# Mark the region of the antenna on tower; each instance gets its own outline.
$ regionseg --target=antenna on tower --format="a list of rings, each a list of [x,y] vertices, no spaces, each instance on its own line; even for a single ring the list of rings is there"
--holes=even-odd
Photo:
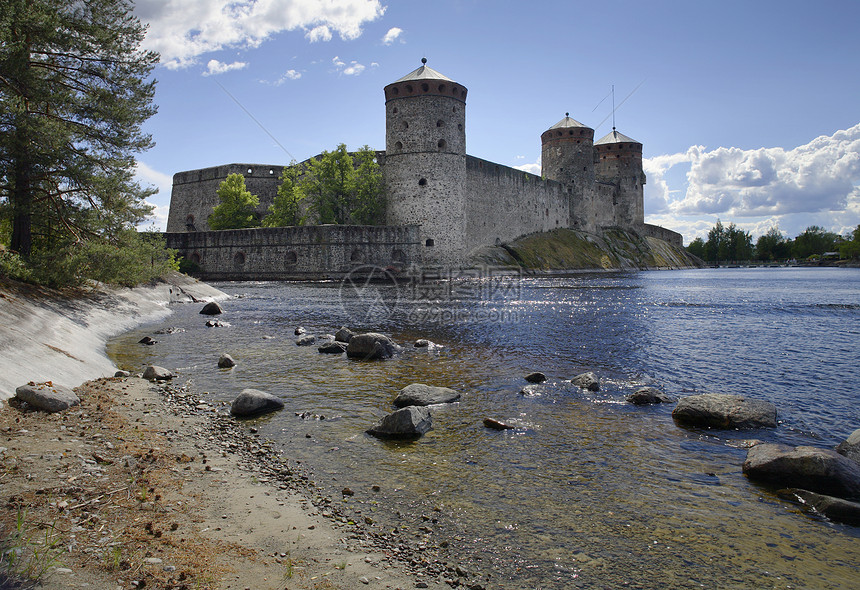
[[[611,113],[604,118],[595,128],[596,130],[611,117],[612,118],[613,130],[615,129],[615,112],[645,83],[646,79],[643,79],[616,107],[615,103],[614,86],[613,84],[610,92],[601,102],[611,95],[612,97],[613,107]]]
[[[614,83],[611,87],[612,101],[612,112],[611,110],[612,118],[612,128],[614,132],[616,128],[615,121],[615,111],[616,109],[615,104],[615,100]]]

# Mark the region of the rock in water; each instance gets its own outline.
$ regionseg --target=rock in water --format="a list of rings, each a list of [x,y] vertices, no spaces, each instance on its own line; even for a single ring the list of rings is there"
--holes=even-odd
[[[16,388],[16,397],[20,400],[25,402],[37,409],[52,413],[63,411],[80,403],[78,396],[70,389],[64,386],[56,385],[51,382],[39,383],[32,382]]]
[[[578,387],[592,391],[599,391],[599,381],[593,372],[588,372],[576,376],[571,379],[571,382]]]
[[[384,417],[374,426],[366,431],[370,434],[380,438],[403,439],[418,438],[431,429],[432,425],[430,410],[425,407],[409,406],[398,410]]]
[[[546,376],[541,372],[534,372],[525,376],[525,380],[530,383],[542,383],[547,380]]]
[[[224,312],[223,311],[219,304],[215,302],[208,302],[202,309],[199,313],[203,315],[218,315]]]
[[[726,394],[702,394],[682,398],[673,411],[673,418],[678,422],[686,425],[727,429],[746,429],[762,427],[776,427],[777,411],[774,404],[764,401],[747,399],[741,396]]]
[[[483,421],[483,425],[488,428],[496,430],[503,430],[514,429],[515,427],[491,418],[484,418]]]
[[[860,526],[860,503],[813,492],[801,489],[790,489],[789,493],[799,499],[806,505],[811,507],[832,521],[856,526]]]
[[[157,344],[157,341],[150,337],[151,336],[146,336],[142,338],[142,339],[138,341],[138,343],[148,345],[152,345]]]
[[[114,377],[119,378],[127,378],[131,376],[131,372],[124,370],[117,370],[114,375]]]
[[[818,493],[845,498],[860,497],[860,465],[830,449],[825,449],[806,446],[794,447],[778,444],[758,444],[751,448],[743,465],[743,471],[750,479],[776,485],[801,488]]]
[[[316,340],[315,336],[311,335],[306,335],[308,336],[303,336],[296,341],[296,346],[309,346],[314,344]]]
[[[176,376],[171,371],[159,366],[149,365],[145,370],[143,374],[143,378],[152,381],[160,381],[172,379]]]
[[[667,403],[672,401],[671,398],[661,391],[652,387],[643,387],[626,396],[626,401],[633,404],[640,405],[662,403]]]
[[[294,335],[298,336],[306,333],[306,329],[304,327],[298,326],[300,327],[296,327],[294,331]]]
[[[236,362],[230,355],[225,353],[220,356],[218,362],[218,368],[231,368],[236,366]]]
[[[425,406],[435,404],[451,403],[460,399],[461,394],[452,389],[443,387],[429,386],[424,384],[416,383],[407,386],[400,391],[394,400],[394,405],[399,408],[410,406]]]
[[[434,345],[430,340],[426,339],[417,339],[414,343],[414,347],[417,348],[428,348],[433,346]]]
[[[346,351],[347,344],[343,342],[337,341],[330,341],[324,343],[317,348],[320,353],[335,354],[341,354]]]
[[[234,400],[231,405],[231,414],[238,417],[251,417],[282,409],[285,405],[281,400],[273,395],[266,392],[254,389],[245,389]]]
[[[337,331],[334,336],[334,340],[338,342],[348,343],[355,334],[352,330],[344,326]]]
[[[349,340],[346,352],[348,357],[366,360],[371,360],[389,358],[393,356],[396,346],[387,336],[377,333],[368,333],[355,335]]]
[[[850,459],[856,463],[860,464],[860,429],[853,432],[848,438],[836,447],[836,451]]]

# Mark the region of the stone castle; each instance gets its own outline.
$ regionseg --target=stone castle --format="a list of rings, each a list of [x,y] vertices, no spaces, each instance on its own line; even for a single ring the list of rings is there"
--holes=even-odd
[[[411,228],[402,234],[404,242],[386,254],[375,249],[372,257],[345,244],[346,253],[336,257],[344,262],[407,263],[467,265],[471,254],[481,247],[504,244],[524,235],[565,227],[597,234],[607,228],[621,228],[645,236],[657,237],[681,247],[681,234],[644,223],[642,144],[614,130],[595,142],[594,130],[568,116],[542,133],[542,172],[541,177],[466,154],[466,87],[427,66],[424,58],[422,66],[384,88],[386,115],[386,150],[378,153],[386,191],[388,228]],[[169,244],[203,265],[206,249],[230,247],[231,256],[219,256],[219,264],[237,260],[243,239],[259,246],[274,238],[260,240],[263,230],[230,230],[231,237],[212,238],[205,221],[218,201],[215,191],[229,173],[243,173],[249,190],[260,197],[260,212],[263,216],[276,195],[282,166],[233,164],[175,174],[167,227]],[[360,239],[378,241],[367,227]],[[300,232],[295,229],[278,237],[279,243]],[[202,231],[206,236],[173,236]],[[241,252],[242,265],[249,254]]]

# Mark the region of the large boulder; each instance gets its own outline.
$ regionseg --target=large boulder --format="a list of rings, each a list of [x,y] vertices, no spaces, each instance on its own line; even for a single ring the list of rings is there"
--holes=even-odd
[[[643,387],[626,396],[626,401],[633,404],[642,405],[672,402],[671,398],[661,391],[652,387]]]
[[[355,335],[349,340],[346,352],[348,357],[366,360],[371,360],[389,358],[395,353],[396,346],[390,338],[380,333],[367,333]]]
[[[54,384],[50,382],[38,383],[31,382],[27,384],[16,388],[16,398],[27,403],[34,408],[52,413],[66,410],[71,407],[79,404],[80,400],[76,394],[69,388],[59,385]]]
[[[593,372],[587,372],[576,376],[571,379],[571,383],[581,388],[591,391],[599,391],[599,381]]]
[[[344,343],[348,343],[355,334],[352,330],[344,326],[342,327],[335,333],[334,338],[335,341]]]
[[[407,386],[400,390],[393,403],[396,407],[401,408],[409,406],[424,406],[436,404],[451,403],[460,399],[461,395],[456,391],[452,389],[444,387],[431,386],[419,383],[415,383]]]
[[[430,410],[425,407],[410,406],[400,409],[384,417],[375,425],[367,430],[368,433],[379,438],[404,439],[418,438],[431,429],[432,425]]]
[[[832,521],[856,526],[860,526],[860,503],[813,492],[801,489],[789,489],[789,493],[820,514],[826,517]]]
[[[263,391],[255,389],[244,389],[234,400],[231,405],[231,414],[238,417],[251,417],[282,409],[284,405],[283,401],[273,395]]]
[[[525,376],[525,380],[530,383],[544,383],[547,379],[544,373],[540,372],[533,372]]]
[[[347,345],[345,342],[335,341],[329,341],[322,343],[318,348],[319,353],[333,354],[341,354],[346,351]]]
[[[221,307],[217,302],[209,302],[202,308],[199,314],[206,315],[218,315],[224,312]]]
[[[800,488],[823,494],[846,498],[860,497],[860,466],[842,455],[833,450],[806,446],[794,447],[778,444],[767,443],[754,446],[749,450],[742,470],[750,479],[775,485]]]
[[[315,336],[311,335],[303,336],[296,340],[296,346],[308,346],[313,345],[316,341]]]
[[[856,463],[860,464],[860,429],[857,429],[844,441],[836,447],[836,451],[841,454],[852,460]]]
[[[748,399],[742,396],[726,394],[702,394],[682,398],[673,411],[672,416],[678,422],[686,425],[727,429],[746,429],[764,427],[775,427],[777,423],[777,411],[775,405],[767,401]]]
[[[142,376],[145,379],[151,381],[163,381],[172,379],[176,376],[169,370],[160,366],[148,365]]]

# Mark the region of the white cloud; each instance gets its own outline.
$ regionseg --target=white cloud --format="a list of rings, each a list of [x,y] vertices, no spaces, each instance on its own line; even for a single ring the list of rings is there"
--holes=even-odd
[[[212,59],[207,64],[207,70],[201,75],[205,76],[218,75],[233,70],[240,70],[245,68],[248,66],[247,62],[234,62],[230,64],[223,63],[218,60]]]
[[[706,232],[718,217],[758,236],[777,224],[792,238],[814,223],[842,234],[860,222],[860,124],[829,136],[821,136],[792,150],[777,147],[746,150],[736,148],[720,148],[708,150],[702,146],[693,146],[683,153],[646,158],[643,163],[647,176],[645,208],[649,223],[661,224],[684,233],[687,241]],[[671,190],[673,167],[690,166],[684,182],[678,182],[675,190]]]
[[[352,61],[348,64],[342,60],[336,55],[332,60],[333,65],[336,67],[338,72],[343,74],[356,76],[361,74],[367,67],[355,61]]]
[[[381,17],[386,10],[378,0],[138,0],[135,4],[135,13],[150,27],[143,46],[161,53],[163,64],[172,69],[187,67],[195,63],[200,55],[230,47],[256,47],[273,35],[285,31],[303,30],[310,41],[327,41],[335,32],[344,40],[354,40],[362,34],[362,26]]]
[[[542,168],[541,159],[539,158],[535,163],[513,166],[514,169],[521,170],[533,174],[538,175],[542,175]],[[524,156],[517,156],[516,159],[524,159]]]
[[[283,76],[274,83],[276,86],[280,86],[288,81],[301,79],[302,75],[301,73],[293,69],[290,69],[285,72]]]
[[[392,27],[385,35],[382,39],[382,43],[386,45],[390,45],[399,38],[403,32],[403,30],[397,27]]]
[[[155,227],[160,231],[164,231],[166,227],[168,213],[169,209],[169,202],[172,189],[172,178],[170,175],[157,171],[141,161],[136,162],[135,179],[144,186],[154,186],[159,191],[146,202],[154,207],[153,215],[146,220],[142,226],[146,227],[154,223]],[[167,205],[162,205],[157,202],[168,203]]]

